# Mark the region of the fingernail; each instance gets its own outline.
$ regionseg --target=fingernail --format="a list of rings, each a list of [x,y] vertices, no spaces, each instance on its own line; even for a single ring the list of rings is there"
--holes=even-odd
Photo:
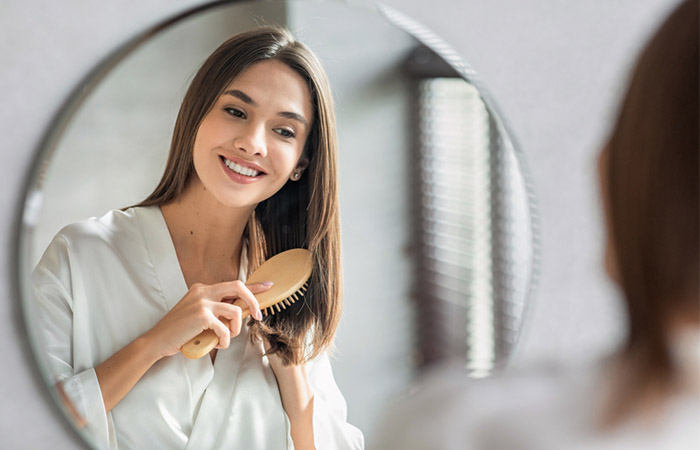
[[[267,281],[260,283],[264,286],[272,286],[273,284],[273,282],[271,281]]]
[[[259,310],[257,310],[257,312],[256,316],[258,321],[261,321],[263,319],[262,312]]]

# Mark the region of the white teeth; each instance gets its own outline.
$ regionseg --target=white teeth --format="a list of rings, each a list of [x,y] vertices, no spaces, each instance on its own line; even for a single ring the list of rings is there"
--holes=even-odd
[[[242,166],[229,160],[224,158],[225,165],[235,172],[242,175],[250,177],[254,177],[262,173],[253,169]]]

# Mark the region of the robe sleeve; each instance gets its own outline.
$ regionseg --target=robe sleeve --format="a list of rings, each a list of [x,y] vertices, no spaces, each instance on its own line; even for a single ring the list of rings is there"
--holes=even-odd
[[[115,435],[111,416],[106,413],[101,391],[94,367],[78,367],[75,362],[74,339],[89,339],[88,336],[75,336],[72,289],[72,283],[67,244],[62,238],[56,237],[47,250],[32,274],[33,299],[37,321],[33,323],[49,375],[47,381],[52,385],[60,383],[63,400],[68,403],[67,407],[77,419],[82,419],[89,434],[97,448],[116,448]]]
[[[364,436],[360,430],[347,422],[347,408],[345,400],[335,381],[328,356],[323,353],[307,365],[309,383],[314,396],[313,411],[313,424],[315,447],[319,449],[346,450],[356,450],[364,448]]]

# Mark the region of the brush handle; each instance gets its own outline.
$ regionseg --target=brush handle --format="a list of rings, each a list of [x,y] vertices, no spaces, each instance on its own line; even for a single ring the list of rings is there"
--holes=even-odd
[[[180,350],[185,357],[192,359],[198,359],[204,356],[213,350],[219,342],[219,337],[213,330],[207,329],[184,344]],[[247,306],[242,312],[241,319],[244,319],[251,314]],[[236,305],[240,307],[244,305]]]

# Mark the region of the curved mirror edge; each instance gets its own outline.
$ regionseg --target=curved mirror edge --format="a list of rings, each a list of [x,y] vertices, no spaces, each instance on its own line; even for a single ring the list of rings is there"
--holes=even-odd
[[[129,39],[109,53],[90,70],[74,87],[58,109],[36,148],[15,209],[12,231],[13,259],[16,263],[11,273],[11,288],[18,296],[15,316],[19,319],[19,338],[29,355],[25,356],[33,371],[40,395],[56,415],[61,417],[61,423],[74,444],[96,448],[94,437],[84,430],[84,421],[65,394],[51,382],[46,356],[35,330],[31,323],[37,315],[34,303],[21,300],[33,294],[30,278],[35,261],[32,257],[36,252],[34,238],[43,203],[42,187],[59,142],[68,126],[85,101],[110,72],[149,40],[200,13],[213,10],[219,7],[237,6],[251,2],[248,0],[215,0],[172,15],[168,19],[161,20]],[[270,8],[289,2],[286,0],[268,0]]]
[[[485,370],[468,370],[470,375],[478,378],[505,370],[513,358],[529,316],[532,310],[538,283],[541,251],[537,201],[530,171],[524,154],[487,88],[482,83],[476,71],[446,42],[431,30],[416,20],[385,4],[378,4],[377,9],[388,21],[412,36],[425,47],[436,55],[462,78],[476,88],[490,118],[497,143],[492,149],[501,161],[501,181],[506,180],[502,185],[507,192],[503,201],[517,210],[512,213],[522,219],[521,223],[527,226],[524,230],[512,226],[509,231],[518,235],[510,241],[516,241],[515,256],[510,260],[511,266],[521,266],[520,277],[517,276],[518,271],[505,268],[501,275],[515,275],[515,279],[503,284],[505,301],[500,307],[503,318],[498,325],[501,330],[497,345],[499,358]],[[526,198],[526,204],[522,204],[517,201],[509,202],[515,198]]]
[[[19,214],[20,219],[17,223],[15,235],[15,260],[17,265],[14,290],[18,296],[18,315],[20,319],[22,336],[17,336],[24,344],[25,351],[30,354],[25,357],[30,363],[34,373],[34,378],[38,389],[38,393],[50,409],[60,421],[67,437],[71,440],[73,444],[96,448],[93,436],[83,430],[84,420],[76,411],[75,407],[56,385],[51,382],[50,372],[43,347],[38,338],[36,330],[31,324],[38,314],[34,302],[20,301],[33,295],[30,275],[33,269],[29,255],[31,254],[33,233],[36,222],[36,214],[41,203],[41,191],[31,186],[36,182],[29,182]]]

